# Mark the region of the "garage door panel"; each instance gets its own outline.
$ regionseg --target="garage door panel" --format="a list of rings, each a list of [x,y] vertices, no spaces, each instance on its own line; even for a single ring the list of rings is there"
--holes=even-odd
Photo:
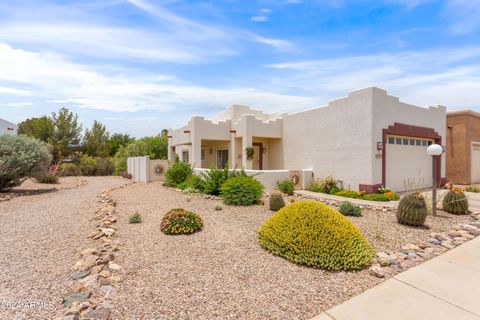
[[[472,142],[471,157],[471,179],[472,183],[480,183],[480,142]]]
[[[430,187],[432,186],[432,158],[426,152],[427,147],[425,146],[396,144],[387,144],[386,148],[386,186],[395,191],[401,191],[418,189]]]

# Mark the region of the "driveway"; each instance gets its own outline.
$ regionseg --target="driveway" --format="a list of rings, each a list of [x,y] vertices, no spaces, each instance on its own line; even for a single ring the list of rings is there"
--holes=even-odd
[[[0,202],[0,319],[51,319],[60,313],[62,298],[68,293],[72,267],[78,257],[78,252],[87,247],[89,240],[85,237],[92,231],[92,224],[89,220],[93,215],[98,204],[96,196],[102,191],[123,184],[122,179],[117,177],[92,177],[87,179],[87,184],[78,188],[61,190],[40,194],[17,197],[9,201]]]

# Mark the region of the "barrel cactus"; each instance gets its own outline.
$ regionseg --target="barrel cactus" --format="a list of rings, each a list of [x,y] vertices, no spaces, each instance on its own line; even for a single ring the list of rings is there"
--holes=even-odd
[[[410,193],[401,198],[397,210],[396,214],[398,222],[402,224],[414,226],[419,226],[423,225],[426,219],[427,213],[427,207],[426,202],[423,196],[419,193]]]
[[[465,195],[462,189],[458,188],[454,188],[447,192],[447,193],[443,199],[442,205],[444,211],[454,214],[464,214],[467,212],[469,205],[468,200]]]
[[[269,200],[269,204],[270,210],[274,211],[278,211],[279,210],[285,206],[285,204],[282,193],[280,191],[274,190],[271,194]]]

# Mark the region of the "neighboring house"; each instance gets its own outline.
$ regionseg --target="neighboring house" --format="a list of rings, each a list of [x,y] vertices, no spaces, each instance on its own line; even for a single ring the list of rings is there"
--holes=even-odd
[[[397,97],[390,96],[382,89],[372,87],[351,92],[348,96],[332,101],[325,106],[294,113],[280,113],[268,114],[239,105],[233,105],[210,120],[195,116],[183,127],[169,132],[169,158],[172,162],[177,155],[181,161],[188,162],[197,168],[223,167],[228,163],[231,168],[241,168],[259,170],[296,170],[309,169],[313,170],[315,178],[324,178],[329,174],[344,181],[344,188],[374,192],[382,185],[389,187],[396,191],[428,187],[432,186],[432,160],[425,150],[430,143],[442,144],[446,126],[446,108],[442,106],[423,108],[400,102]],[[444,155],[438,159],[438,177],[445,177]],[[245,149],[254,148],[254,156],[252,160],[247,159]]]
[[[0,135],[3,134],[16,135],[17,133],[17,125],[8,121],[1,119],[0,120]]]
[[[470,110],[462,110],[447,113],[447,133],[446,150],[447,164],[446,171],[448,179],[455,183],[462,184],[467,184],[480,183],[480,113]]]

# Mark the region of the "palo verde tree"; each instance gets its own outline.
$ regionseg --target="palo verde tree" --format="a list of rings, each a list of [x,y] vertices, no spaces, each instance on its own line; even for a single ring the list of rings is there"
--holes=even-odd
[[[83,140],[83,146],[84,152],[90,156],[97,157],[104,157],[108,156],[108,148],[109,134],[106,130],[105,126],[99,122],[95,120],[91,129],[86,129],[85,134]]]
[[[80,142],[81,138],[82,126],[78,122],[78,115],[73,113],[66,108],[62,108],[56,113],[52,113],[52,119],[54,126],[54,130],[51,143],[53,147],[53,155],[56,160],[60,160],[69,155],[77,148]]]

